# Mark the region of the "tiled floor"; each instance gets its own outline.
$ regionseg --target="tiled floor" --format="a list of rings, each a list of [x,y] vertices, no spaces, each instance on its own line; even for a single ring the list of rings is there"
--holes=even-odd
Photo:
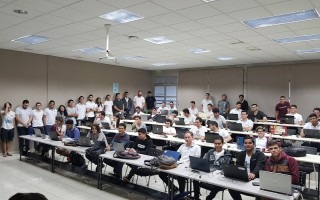
[[[50,200],[96,200],[109,199],[113,200],[128,199],[133,200],[152,199],[124,188],[120,188],[113,185],[105,185],[103,191],[96,189],[96,180],[81,176],[59,169],[58,169],[56,173],[50,173],[48,165],[33,161],[20,162],[17,153],[12,157],[0,158],[0,199],[7,199],[18,192],[38,192],[43,194]],[[157,175],[154,180],[152,176],[150,183],[150,187],[164,192],[164,187],[162,182]],[[140,176],[137,184],[146,185],[146,179]],[[231,199],[228,192],[225,190],[224,197],[225,200]],[[202,199],[205,199],[207,190],[202,190]],[[221,193],[220,191],[215,199],[221,199]],[[254,198],[243,196],[244,200],[254,199]],[[111,172],[112,168],[108,167],[106,173]],[[126,167],[124,165],[123,170],[125,171]]]

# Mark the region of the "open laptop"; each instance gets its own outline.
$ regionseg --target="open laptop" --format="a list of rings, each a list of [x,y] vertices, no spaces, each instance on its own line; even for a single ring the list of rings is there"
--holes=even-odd
[[[228,114],[227,118],[229,119],[227,120],[238,120],[238,114]]]
[[[113,147],[115,152],[118,152],[125,151],[125,148],[123,143],[121,143],[113,142]]]
[[[229,129],[232,131],[243,131],[242,123],[238,123],[236,122],[234,123],[229,123]]]
[[[184,139],[184,133],[189,129],[181,128],[177,128],[176,126],[175,130],[176,128],[176,133],[178,138],[183,139]]]
[[[110,129],[110,124],[106,122],[101,122],[101,127],[102,125],[103,129],[107,129],[110,130],[111,128]]]
[[[175,125],[185,125],[184,118],[177,118],[180,120],[176,121],[175,120]]]
[[[161,125],[153,125],[152,128],[152,133],[157,134],[163,134],[163,126]]]
[[[283,124],[294,124],[294,116],[287,115],[285,116],[281,116],[280,119],[280,123]]]
[[[49,136],[51,140],[59,141],[57,140],[59,140],[57,132],[53,131],[49,131]]]
[[[316,138],[320,139],[320,130],[312,129],[303,129],[303,133],[304,133],[306,138]]]
[[[170,150],[165,150],[162,155],[170,156],[174,158],[177,162],[178,161],[181,155],[179,152]]]
[[[260,172],[259,170],[260,188],[261,190],[265,190],[279,193],[288,195],[292,195],[293,193],[291,182],[291,175],[284,174],[271,172],[261,170]]]
[[[228,164],[230,165],[224,165],[222,166],[222,170],[224,174],[224,176],[232,179],[236,179],[242,181],[248,182],[249,181],[248,177],[248,173],[246,168],[241,166],[234,165]]]
[[[158,115],[155,120],[156,122],[161,123],[165,123],[166,119],[166,116]]]
[[[141,117],[141,121],[144,122],[148,121],[148,116],[150,115],[145,114],[141,114],[140,117]]]
[[[169,113],[169,111],[167,110],[163,110],[165,109],[161,110],[161,115],[168,115]]]
[[[212,171],[210,169],[210,164],[208,160],[206,159],[201,158],[192,156],[189,156],[190,164],[191,169],[196,170],[207,172],[208,172]]]
[[[207,143],[214,143],[214,139],[218,137],[220,135],[218,133],[210,132],[206,132],[205,135],[205,139]]]
[[[86,137],[80,136],[78,140],[78,145],[81,146],[86,147],[90,147],[94,145],[92,144],[91,141],[89,137]]]
[[[42,133],[40,129],[36,128],[33,129],[36,137],[42,137]]]

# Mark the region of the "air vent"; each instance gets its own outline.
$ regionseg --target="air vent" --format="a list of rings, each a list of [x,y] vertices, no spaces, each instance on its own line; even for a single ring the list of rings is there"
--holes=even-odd
[[[255,47],[247,47],[246,49],[249,51],[260,51],[262,49]]]
[[[229,43],[233,45],[240,44],[244,44],[244,42],[239,40],[240,41],[236,41]]]

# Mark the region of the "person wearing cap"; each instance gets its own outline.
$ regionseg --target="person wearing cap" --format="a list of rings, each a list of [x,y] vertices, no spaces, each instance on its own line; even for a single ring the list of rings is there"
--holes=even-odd
[[[218,129],[219,128],[221,129],[226,127],[226,121],[225,117],[219,114],[219,110],[218,108],[214,108],[213,111],[213,115],[210,119],[210,121],[216,121],[218,125]]]
[[[138,130],[138,136],[136,140],[133,144],[133,145],[126,149],[127,151],[132,152],[136,152],[140,154],[144,154],[148,155],[150,150],[153,146],[153,143],[151,139],[147,133],[146,129],[142,128]],[[123,176],[123,180],[129,182],[132,177],[133,177],[135,173],[139,168],[140,167],[136,166],[128,165],[132,168],[131,169],[128,175],[124,177]]]
[[[169,109],[169,114],[172,114],[173,111],[177,111],[177,110],[176,106],[175,106],[173,101],[170,101],[168,111]]]
[[[151,114],[152,109],[155,107],[156,107],[156,100],[154,96],[153,96],[151,91],[148,91],[147,95],[148,93],[148,95],[145,100],[146,104],[146,112],[147,114]]]

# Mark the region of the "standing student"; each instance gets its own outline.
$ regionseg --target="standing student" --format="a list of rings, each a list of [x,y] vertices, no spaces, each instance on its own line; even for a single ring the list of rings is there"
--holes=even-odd
[[[190,103],[190,107],[189,110],[190,114],[195,115],[193,116],[198,116],[198,110],[195,106],[195,101],[191,101]]]
[[[95,112],[97,112],[98,108],[96,103],[93,100],[93,96],[91,93],[88,97],[88,101],[86,103],[86,114],[88,121],[93,123],[95,116]]]
[[[84,102],[84,97],[82,96],[81,95],[78,99],[78,104],[76,105],[77,119],[78,125],[80,125],[85,121],[86,115],[86,106]]]
[[[140,107],[142,111],[144,110],[145,106],[145,99],[142,95],[142,91],[140,90],[139,89],[137,96],[135,96],[133,100],[134,106],[135,109],[138,105]]]
[[[29,102],[26,98],[26,100],[23,100],[22,105],[21,107],[16,108],[15,115],[16,113],[17,126],[18,134],[19,136],[24,135],[31,135],[32,133],[31,120],[32,122],[32,110],[29,106]],[[29,149],[29,140],[26,140],[19,138],[19,149],[25,151],[23,152],[27,152]],[[27,149],[22,149],[23,147],[24,144],[26,148]]]
[[[113,111],[114,115],[122,115],[123,117],[124,111],[124,106],[123,102],[120,97],[120,93],[116,93],[115,98],[113,102]]]
[[[3,157],[12,156],[9,152],[14,136],[14,130],[15,120],[14,122],[15,116],[15,112],[11,111],[12,105],[10,102],[6,102],[3,107],[3,110],[1,111],[2,123],[1,132],[0,134],[3,147]]]
[[[126,92],[124,92],[123,96],[122,101],[124,105],[125,117],[128,118],[130,116],[132,108],[133,108],[133,102],[131,98],[130,99],[129,94],[126,90]]]
[[[280,102],[276,105],[275,110],[275,116],[276,120],[280,120],[280,117],[282,117],[286,115],[288,112],[289,114],[290,104],[290,103],[286,101],[286,100],[285,96],[281,96],[280,98]]]
[[[107,94],[105,100],[104,105],[106,117],[107,115],[110,119],[113,115],[113,101],[111,99],[111,95]]]
[[[39,129],[43,135],[44,133],[45,135],[45,131],[43,121],[43,116],[44,112],[41,108],[41,106],[42,106],[40,102],[37,102],[36,104],[36,108],[32,110],[32,125],[33,129]]]
[[[104,106],[100,97],[97,97],[95,101],[95,102],[97,106],[97,112],[100,112],[104,110]]]
[[[239,101],[241,104],[241,110],[249,111],[249,108],[248,101],[244,99],[244,95],[240,94],[242,95],[239,95]]]
[[[45,132],[48,136],[48,132],[52,129],[51,128],[55,123],[55,119],[57,115],[57,110],[55,108],[55,101],[51,100],[50,99],[48,106],[44,111],[43,120],[45,128]]]
[[[153,96],[151,91],[148,91],[148,95],[145,100],[146,102],[146,112],[147,114],[151,114],[151,110],[156,107],[156,100],[154,96]]]
[[[73,121],[75,126],[76,124],[76,119],[78,116],[75,105],[74,106],[74,102],[71,98],[69,101],[68,99],[68,105],[67,109],[68,119],[74,120]]]
[[[227,96],[226,94],[222,94],[221,99],[218,103],[219,114],[225,117],[226,117],[230,110],[230,104],[227,100]]]
[[[206,93],[205,95],[205,99],[203,99],[201,103],[202,107],[202,112],[206,113],[208,108],[208,106],[207,108],[208,104],[214,105],[213,104],[213,103],[211,99],[210,98],[210,93]]]
[[[68,116],[67,110],[65,106],[64,105],[60,105],[58,108],[57,115],[57,117],[61,117],[63,120],[65,122]]]

